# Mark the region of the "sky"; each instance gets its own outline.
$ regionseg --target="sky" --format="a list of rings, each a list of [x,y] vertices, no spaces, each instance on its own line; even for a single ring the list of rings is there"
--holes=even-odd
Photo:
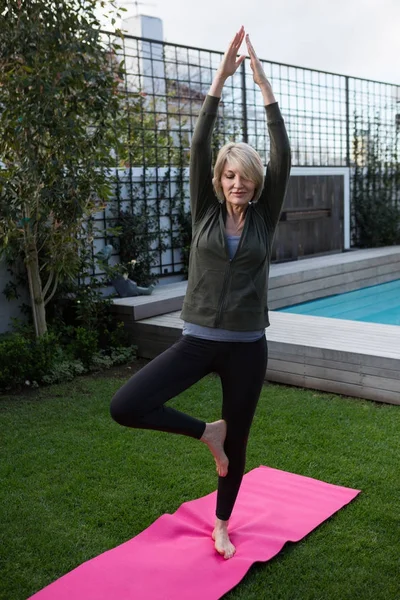
[[[244,25],[260,58],[271,61],[381,81],[400,85],[400,0],[278,0],[272,1],[261,0],[142,0],[138,7],[140,13],[159,18],[163,21],[164,38],[167,42],[223,51],[237,30]],[[136,15],[136,9],[133,1],[116,0],[118,4],[128,9],[124,16]]]

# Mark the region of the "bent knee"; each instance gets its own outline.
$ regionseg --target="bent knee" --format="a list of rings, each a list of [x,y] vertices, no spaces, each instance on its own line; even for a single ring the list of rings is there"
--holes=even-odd
[[[110,414],[112,419],[116,422],[121,425],[124,425],[125,417],[125,411],[121,411],[121,406],[118,400],[117,396],[114,396],[111,402],[110,407]]]
[[[112,419],[119,424],[124,426],[131,427],[139,426],[140,417],[141,415],[138,410],[137,404],[134,399],[126,400],[117,392],[112,399],[110,406],[110,414]]]
[[[128,426],[128,422],[132,416],[126,405],[126,403],[122,402],[120,398],[118,392],[112,399],[110,406],[110,414],[112,419],[117,423],[121,425]]]

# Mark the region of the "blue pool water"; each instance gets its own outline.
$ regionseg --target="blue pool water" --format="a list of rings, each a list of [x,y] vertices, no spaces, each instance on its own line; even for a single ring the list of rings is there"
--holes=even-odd
[[[395,325],[400,325],[400,279],[391,282],[372,286],[349,292],[323,298],[280,309],[279,312],[287,312],[299,314],[351,320],[371,322]]]

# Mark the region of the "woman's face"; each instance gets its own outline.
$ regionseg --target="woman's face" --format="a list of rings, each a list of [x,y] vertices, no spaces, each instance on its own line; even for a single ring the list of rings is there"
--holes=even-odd
[[[255,185],[253,181],[245,178],[239,170],[228,163],[225,163],[221,178],[221,184],[224,195],[226,201],[237,206],[242,206],[248,204],[254,196],[255,192]]]

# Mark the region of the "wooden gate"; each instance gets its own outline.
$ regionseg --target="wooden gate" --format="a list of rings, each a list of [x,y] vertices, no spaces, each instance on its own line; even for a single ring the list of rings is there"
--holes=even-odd
[[[320,169],[322,175],[298,174],[301,168],[296,168],[290,178],[288,190],[275,237],[272,252],[272,260],[278,262],[331,253],[340,252],[347,247],[345,231],[348,226],[348,221],[346,201],[346,178],[343,173],[339,174],[323,174],[324,168]]]

